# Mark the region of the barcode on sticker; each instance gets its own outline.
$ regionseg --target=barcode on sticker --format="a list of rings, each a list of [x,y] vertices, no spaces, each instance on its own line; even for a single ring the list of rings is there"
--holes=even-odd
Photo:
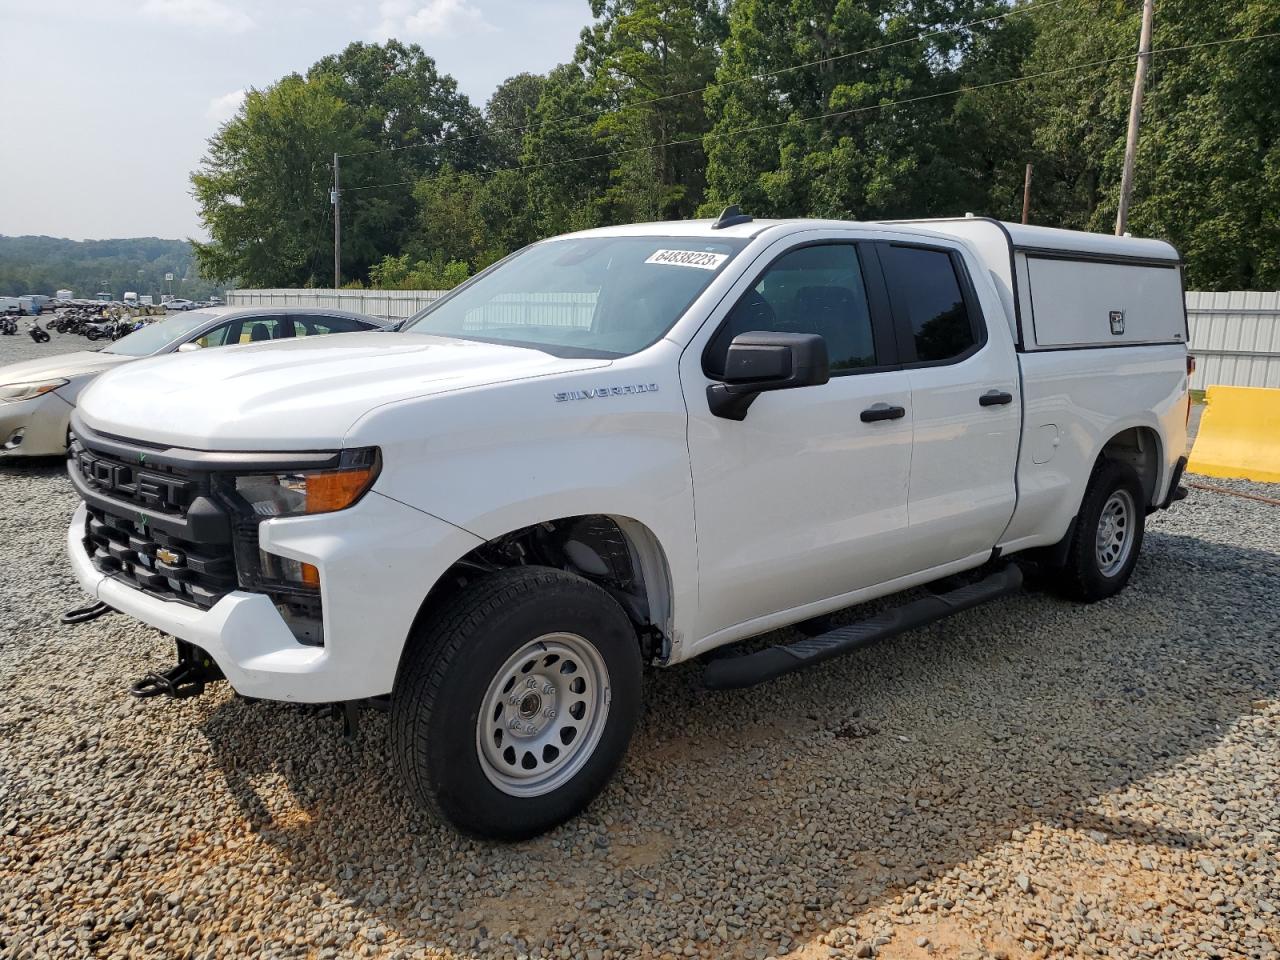
[[[710,270],[716,270],[728,258],[727,254],[697,251],[660,249],[654,252],[644,263],[674,265],[692,267]]]

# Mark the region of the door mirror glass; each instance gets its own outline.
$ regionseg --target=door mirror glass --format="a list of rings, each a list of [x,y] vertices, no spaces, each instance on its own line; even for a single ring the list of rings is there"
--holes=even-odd
[[[826,340],[820,335],[779,332],[749,332],[737,335],[730,344],[726,355],[725,382],[710,384],[707,389],[709,405],[713,414],[727,419],[742,420],[756,397],[763,392],[826,384],[830,377],[829,363]]]
[[[198,341],[191,341],[179,345],[178,352],[192,352],[202,349],[202,344]]]

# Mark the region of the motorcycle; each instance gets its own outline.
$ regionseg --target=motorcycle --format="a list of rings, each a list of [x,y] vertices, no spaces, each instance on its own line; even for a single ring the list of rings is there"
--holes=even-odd
[[[11,336],[17,334],[18,326],[16,320],[11,316],[5,315],[0,317],[0,335],[6,335]]]
[[[91,322],[85,325],[84,334],[89,340],[94,341],[101,339],[117,340],[131,332],[134,324],[118,319],[109,319],[98,322]]]
[[[51,337],[47,330],[41,327],[38,320],[32,320],[28,333],[34,342],[39,343],[46,343],[50,341]]]

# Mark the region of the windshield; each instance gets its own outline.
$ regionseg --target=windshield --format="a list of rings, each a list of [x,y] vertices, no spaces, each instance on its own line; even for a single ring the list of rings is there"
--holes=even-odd
[[[401,330],[413,333],[456,337],[538,348],[557,355],[617,357],[633,353],[659,340],[748,240],[660,237],[613,236],[559,240],[534,245],[479,276],[409,320]]]
[[[217,318],[218,314],[203,312],[189,312],[147,325],[104,348],[104,352],[140,357],[152,355],[168,345],[180,340],[204,325]]]

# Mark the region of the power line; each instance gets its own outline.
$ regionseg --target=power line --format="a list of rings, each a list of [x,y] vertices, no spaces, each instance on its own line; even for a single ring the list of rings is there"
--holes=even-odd
[[[1045,2],[1016,7],[1001,14],[976,20],[851,52],[792,65],[774,70],[712,83],[702,87],[628,103],[612,111],[603,109],[517,126],[498,128],[467,136],[444,139],[436,143],[425,142],[394,147],[380,148],[340,155],[341,159],[430,147],[438,148],[499,133],[514,133],[622,112],[738,84],[775,77],[791,72],[860,56],[1003,20],[1013,16],[1059,5],[1067,0],[1045,0]]]
[[[1135,59],[1138,54],[1126,54],[1119,56],[1006,79],[877,104],[717,132],[712,131],[700,136],[669,141],[659,144],[608,151],[534,164],[508,166],[486,172],[485,177],[508,171],[522,172],[592,160],[624,156],[666,147],[683,146],[723,138],[888,109],[894,107],[1021,83],[1074,72],[1078,72]],[[1280,30],[1270,33],[1154,49],[1150,51],[1151,55],[1182,52],[1207,47],[1269,39],[1280,37]],[[349,192],[429,182],[444,178],[446,173],[379,184],[343,188]]]

